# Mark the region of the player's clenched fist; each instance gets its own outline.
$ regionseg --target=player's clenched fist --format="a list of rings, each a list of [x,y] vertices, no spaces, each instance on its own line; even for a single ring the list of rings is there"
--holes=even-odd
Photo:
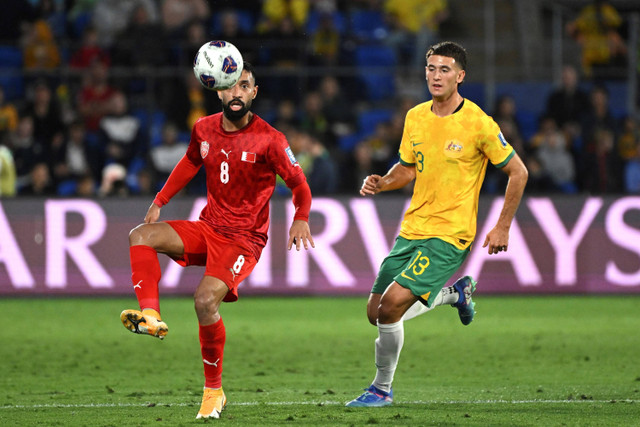
[[[367,195],[372,195],[377,194],[380,190],[377,185],[381,178],[381,176],[373,174],[375,175],[370,175],[365,178],[361,187],[360,194],[364,196]]]

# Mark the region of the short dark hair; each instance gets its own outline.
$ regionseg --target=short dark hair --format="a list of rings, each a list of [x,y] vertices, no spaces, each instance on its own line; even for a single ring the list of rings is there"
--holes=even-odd
[[[253,76],[254,80],[254,84],[257,84],[257,82],[255,70],[254,66],[250,62],[244,61],[243,64],[243,71],[247,71],[248,72]]]
[[[459,65],[462,70],[466,70],[467,60],[466,51],[460,44],[450,41],[445,41],[436,44],[430,47],[426,54],[426,60],[433,55],[438,55],[453,58]]]

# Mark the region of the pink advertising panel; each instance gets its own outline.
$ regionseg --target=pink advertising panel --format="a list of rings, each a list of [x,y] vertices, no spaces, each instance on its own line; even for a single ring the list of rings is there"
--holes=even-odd
[[[496,221],[502,205],[501,198],[481,198],[477,239],[465,264],[457,275],[470,274],[479,281],[479,292],[490,294],[532,293],[547,294],[579,294],[640,293],[640,197],[598,197],[563,196],[525,198],[512,225],[508,252],[490,256],[482,246],[484,237]],[[128,232],[143,219],[150,200],[134,199],[5,199],[0,202],[0,295],[133,295],[128,256]],[[335,295],[340,294],[367,295],[380,263],[393,245],[408,199],[398,194],[373,197],[314,198],[310,220],[316,248],[307,252],[286,251],[288,226],[293,215],[293,206],[288,198],[274,198],[271,205],[272,217],[269,241],[255,270],[240,288],[240,295]],[[182,268],[161,254],[160,259],[163,275],[160,285],[161,294],[191,294],[204,271],[199,267]],[[176,198],[162,210],[162,219],[196,219],[206,200],[202,198]]]

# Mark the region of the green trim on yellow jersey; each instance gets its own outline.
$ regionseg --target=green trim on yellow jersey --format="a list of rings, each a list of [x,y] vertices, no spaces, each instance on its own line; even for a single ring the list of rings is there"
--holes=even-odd
[[[400,158],[399,161],[400,164],[404,166],[415,166],[415,163],[410,163],[406,162]]]
[[[479,195],[488,162],[502,168],[514,155],[514,150],[504,138],[497,124],[474,103],[466,99],[461,108],[451,115],[440,117],[431,112],[432,101],[425,102],[409,110],[406,117],[402,139],[399,150],[401,164],[415,167],[416,176],[413,196],[401,226],[400,236],[410,240],[436,238],[449,242],[459,249],[468,249],[475,237]]]
[[[504,161],[499,163],[500,164],[495,164],[496,169],[497,168],[501,168],[505,166],[511,159],[516,154],[514,149]]]

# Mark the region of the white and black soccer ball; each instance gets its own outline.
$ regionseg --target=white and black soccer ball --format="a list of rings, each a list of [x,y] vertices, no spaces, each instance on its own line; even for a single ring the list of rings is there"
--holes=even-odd
[[[226,41],[220,40],[215,40],[206,43],[199,49],[194,59],[193,69],[196,77],[205,88],[218,91],[228,89],[234,86],[240,78],[243,68],[243,59],[241,54],[237,48],[232,44]]]

